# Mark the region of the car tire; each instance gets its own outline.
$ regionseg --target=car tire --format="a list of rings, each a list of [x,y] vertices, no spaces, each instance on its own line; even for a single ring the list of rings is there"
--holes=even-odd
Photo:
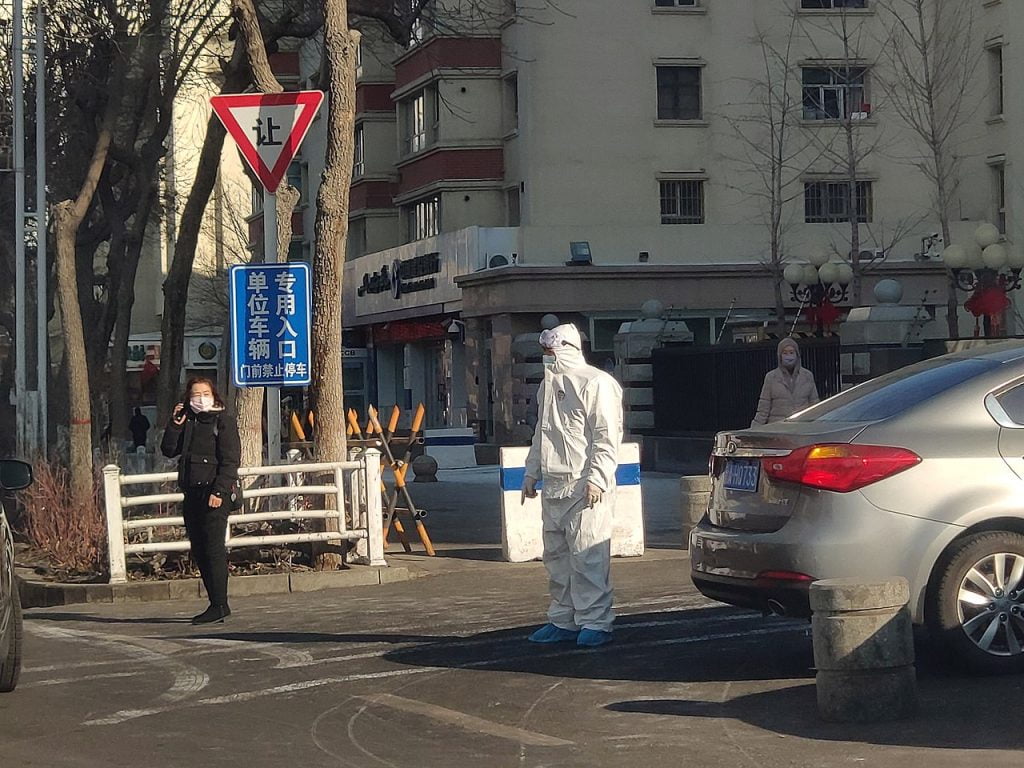
[[[23,622],[22,609],[17,585],[15,582],[12,597],[12,615],[6,638],[0,638],[0,683],[0,692],[9,692],[14,690],[17,684],[20,673],[23,648]]]
[[[1002,674],[1024,672],[1024,577],[1012,585],[1013,567],[1024,568],[1024,535],[1007,531],[994,531],[972,535],[955,542],[938,563],[925,606],[925,619],[930,633],[956,661],[972,671],[984,674]],[[1000,589],[999,580],[1007,589]],[[1001,568],[1003,577],[996,575]]]

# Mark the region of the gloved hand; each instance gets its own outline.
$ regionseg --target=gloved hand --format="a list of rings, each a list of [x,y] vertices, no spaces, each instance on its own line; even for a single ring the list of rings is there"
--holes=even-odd
[[[595,485],[591,483],[588,483],[586,489],[585,497],[587,502],[586,508],[591,508],[600,503],[603,497],[603,491]]]
[[[528,476],[524,478],[521,497],[521,505],[524,504],[526,499],[532,499],[538,496],[536,489],[537,480]]]

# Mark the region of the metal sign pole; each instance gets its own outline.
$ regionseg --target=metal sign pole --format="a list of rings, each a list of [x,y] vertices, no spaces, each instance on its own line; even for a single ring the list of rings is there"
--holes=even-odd
[[[280,387],[265,387],[265,397],[267,413],[268,458],[271,465],[280,463],[282,458],[281,435],[281,408]],[[276,196],[265,189],[263,218],[264,228],[264,260],[268,263],[276,263],[280,261],[278,250],[277,233],[277,219]]]
[[[15,336],[15,389],[17,421],[16,428],[16,440],[18,455],[25,455],[28,449],[26,429],[26,346],[27,342],[25,224],[25,154],[23,36],[23,0],[13,0],[12,60],[14,172],[15,180],[15,296],[16,327]]]
[[[36,7],[36,231],[37,253],[37,363],[38,379],[37,383],[39,414],[39,435],[38,450],[43,457],[47,454],[48,442],[48,378],[49,372],[48,349],[47,246],[45,106],[46,69],[45,62],[45,14],[43,2],[39,1]]]

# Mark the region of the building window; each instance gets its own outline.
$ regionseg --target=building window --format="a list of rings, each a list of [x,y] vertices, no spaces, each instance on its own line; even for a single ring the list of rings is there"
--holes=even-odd
[[[302,239],[292,239],[289,244],[287,258],[287,262],[309,262],[309,244]]]
[[[865,98],[865,82],[867,70],[862,67],[803,67],[802,72],[803,94],[803,116],[805,120],[844,120],[853,118],[859,115],[865,115],[868,109]]]
[[[295,188],[300,194],[297,206],[305,205],[307,201],[306,168],[305,163],[298,161],[293,161],[289,166],[287,173],[286,180],[287,185]]]
[[[801,9],[832,9],[855,8],[867,8],[867,0],[801,0]]]
[[[264,203],[264,188],[259,184],[255,184],[252,186],[251,209],[251,215],[256,216],[263,213]]]
[[[1001,233],[1005,235],[1007,231],[1006,196],[1006,177],[1004,164],[993,165],[994,186],[995,216],[995,223]]]
[[[520,189],[518,186],[507,190],[506,195],[506,216],[507,226],[512,227],[516,227],[520,226],[521,220],[521,206]]]
[[[657,77],[658,120],[698,120],[702,118],[701,97],[701,67],[693,66],[657,66]]]
[[[354,141],[353,170],[353,178],[361,177],[365,173],[364,154],[364,130],[362,125],[358,125],[355,130]]]
[[[845,181],[805,183],[805,223],[838,223],[850,221],[851,209],[849,198],[849,184]],[[855,187],[857,221],[865,223],[872,221],[872,183],[867,181],[857,181]]]
[[[434,236],[440,233],[440,196],[435,196],[415,202],[407,207],[408,237],[410,242],[419,240]]]
[[[696,7],[699,5],[698,0],[655,0],[654,7]]]
[[[1004,110],[1004,86],[1003,55],[1002,46],[997,46],[988,49],[988,53],[990,73],[992,97],[992,116],[999,116],[1003,114]]]
[[[436,140],[440,114],[440,100],[436,88],[431,87],[421,91],[406,102],[405,107],[404,134],[406,154],[412,154],[422,151]]]
[[[367,220],[363,217],[350,219],[347,241],[347,255],[348,261],[367,254]]]
[[[699,180],[674,180],[660,182],[661,224],[705,224],[704,213],[704,182]]]
[[[503,82],[504,94],[504,104],[505,126],[506,132],[514,131],[518,129],[519,119],[519,106],[518,79],[517,72],[505,78]]]

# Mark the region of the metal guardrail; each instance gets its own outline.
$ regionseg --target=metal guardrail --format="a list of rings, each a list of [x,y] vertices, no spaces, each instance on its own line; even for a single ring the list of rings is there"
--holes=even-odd
[[[381,453],[371,448],[347,462],[292,464],[243,468],[239,470],[240,478],[287,476],[289,485],[243,488],[242,499],[321,496],[325,502],[322,509],[301,509],[293,503],[285,510],[247,513],[240,511],[229,515],[226,543],[229,548],[259,545],[304,543],[322,541],[350,541],[355,543],[355,561],[374,566],[384,566],[383,515],[381,493]],[[118,465],[108,465],[103,469],[110,572],[110,583],[125,583],[127,579],[126,555],[130,554],[190,550],[189,540],[131,543],[129,532],[164,527],[183,527],[183,516],[132,517],[125,519],[126,510],[153,505],[180,503],[184,498],[181,492],[134,495],[124,495],[127,487],[177,481],[177,472],[124,475]],[[338,530],[271,535],[231,536],[231,526],[248,523],[293,520],[336,520]],[[306,485],[302,482],[307,476],[333,474],[333,482]],[[347,516],[346,497],[351,503]],[[348,527],[349,515],[355,527]]]

